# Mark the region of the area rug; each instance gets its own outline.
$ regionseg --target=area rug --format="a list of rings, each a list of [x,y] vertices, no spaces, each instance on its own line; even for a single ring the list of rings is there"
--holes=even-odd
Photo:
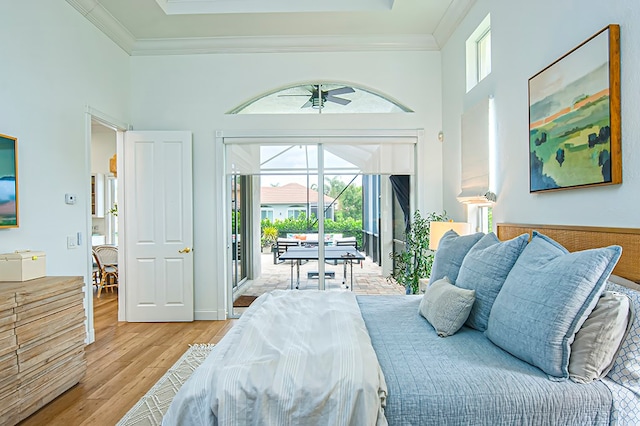
[[[117,424],[117,426],[152,426],[161,425],[163,416],[166,413],[173,398],[182,385],[190,376],[197,367],[201,364],[215,346],[212,344],[192,344],[189,348],[181,357],[160,379],[136,404]]]
[[[243,295],[241,295],[234,301],[233,306],[236,307],[249,307],[253,301],[257,298],[257,296]]]

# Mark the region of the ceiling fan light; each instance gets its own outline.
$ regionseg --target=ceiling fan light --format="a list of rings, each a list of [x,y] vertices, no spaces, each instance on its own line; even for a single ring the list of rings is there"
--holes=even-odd
[[[317,96],[318,97],[312,97],[312,108],[319,109],[323,108],[323,102],[321,97]]]

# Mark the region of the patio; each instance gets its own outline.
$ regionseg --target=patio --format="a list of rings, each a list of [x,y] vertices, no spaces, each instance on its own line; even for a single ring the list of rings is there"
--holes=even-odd
[[[245,295],[259,296],[264,293],[277,289],[291,289],[291,262],[285,262],[277,264],[273,264],[273,255],[262,253],[262,276],[255,280],[249,280],[240,292]],[[369,294],[373,295],[390,294],[405,294],[405,288],[389,282],[382,274],[381,268],[368,257],[361,265],[353,264],[353,291],[357,294]],[[299,290],[318,289],[318,278],[308,278],[308,272],[317,272],[319,264],[315,261],[308,261],[300,266],[300,279]],[[349,291],[346,287],[342,285],[343,273],[343,265],[340,263],[336,265],[325,263],[325,272],[331,271],[335,273],[334,277],[325,279],[325,290]],[[347,284],[350,284],[350,269],[347,267]]]

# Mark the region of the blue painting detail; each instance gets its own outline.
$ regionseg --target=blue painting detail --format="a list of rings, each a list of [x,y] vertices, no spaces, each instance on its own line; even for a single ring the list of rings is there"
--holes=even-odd
[[[560,188],[553,178],[543,173],[543,163],[537,156],[535,151],[530,152],[530,187],[536,190],[543,189],[549,189]]]

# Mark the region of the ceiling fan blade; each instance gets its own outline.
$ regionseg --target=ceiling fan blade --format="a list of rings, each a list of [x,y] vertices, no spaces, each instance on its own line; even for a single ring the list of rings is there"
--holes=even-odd
[[[355,91],[353,88],[344,86],[346,87],[334,89],[327,91],[327,95],[337,95],[349,93],[354,93]]]
[[[331,95],[327,95],[326,100],[327,101],[329,101],[337,103],[342,105],[346,105],[350,103],[352,101],[351,100],[340,98]]]
[[[312,104],[311,100],[309,100],[300,108],[306,108],[311,106]]]
[[[302,96],[309,97],[309,94],[280,94],[282,95],[278,95],[278,97],[287,97],[298,96]]]

